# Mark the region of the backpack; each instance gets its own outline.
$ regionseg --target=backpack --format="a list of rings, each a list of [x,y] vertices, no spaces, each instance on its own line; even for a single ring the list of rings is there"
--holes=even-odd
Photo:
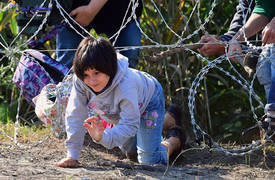
[[[45,126],[50,126],[52,131],[56,137],[60,138],[64,137],[66,131],[65,128],[65,113],[72,86],[73,76],[72,74],[67,74],[62,81],[57,84],[48,84],[42,88],[41,92],[36,96],[33,98],[33,102],[35,105],[35,113],[40,120],[42,121]]]
[[[16,69],[13,77],[13,81],[20,90],[21,90],[24,97],[30,104],[34,105],[32,99],[39,94],[42,88],[46,85],[50,83],[56,84],[61,81],[64,77],[69,71],[69,70],[66,66],[47,56],[43,54],[36,50],[31,49],[24,51],[21,57],[18,65]]]

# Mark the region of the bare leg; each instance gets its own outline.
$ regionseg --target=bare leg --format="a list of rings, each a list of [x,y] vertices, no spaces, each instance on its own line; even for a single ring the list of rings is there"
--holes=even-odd
[[[168,157],[169,157],[175,152],[179,150],[181,145],[181,142],[179,138],[177,137],[170,137],[170,138],[160,143],[167,149]]]
[[[167,131],[169,130],[176,125],[180,126],[182,124],[180,123],[182,114],[181,110],[179,106],[175,104],[173,104],[169,106],[167,112],[165,114],[164,118],[163,131]]]
[[[176,121],[174,117],[168,112],[166,112],[164,118],[163,131],[168,131],[172,127],[176,125]]]

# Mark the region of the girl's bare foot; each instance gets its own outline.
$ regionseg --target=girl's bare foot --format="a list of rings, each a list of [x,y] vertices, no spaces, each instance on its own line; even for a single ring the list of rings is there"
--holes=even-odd
[[[170,137],[170,138],[160,143],[165,147],[166,147],[168,155],[169,158],[174,152],[179,151],[181,144],[180,144],[181,142],[179,138],[177,137]]]
[[[163,146],[167,148],[167,152],[169,157],[172,156],[179,154],[184,147],[185,141],[186,141],[184,132],[183,132],[182,128],[178,126],[173,126],[169,131],[169,138],[162,142],[161,143]]]
[[[75,168],[80,167],[80,163],[76,160],[72,158],[65,158],[63,159],[56,164],[56,166],[66,168]]]

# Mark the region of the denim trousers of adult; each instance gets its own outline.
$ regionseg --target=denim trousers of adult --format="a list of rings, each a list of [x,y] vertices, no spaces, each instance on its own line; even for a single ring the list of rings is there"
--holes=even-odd
[[[259,61],[257,65],[257,77],[261,85],[264,85],[265,90],[267,99],[267,103],[265,107],[265,111],[274,111],[275,109],[275,44],[271,44],[264,47],[262,53],[260,54]]]
[[[57,50],[57,60],[65,65],[71,69],[75,51],[83,38],[73,30],[65,26],[60,30],[60,31],[57,36],[57,46],[56,44]],[[140,46],[141,44],[141,33],[135,21],[132,22],[127,24],[127,25],[120,33],[115,43],[115,47],[132,46]],[[128,57],[129,61],[129,66],[133,68],[137,66],[139,58],[139,49],[130,49],[132,50],[122,51],[120,53],[125,56]],[[115,40],[115,38],[114,38],[110,41]]]
[[[167,164],[167,149],[161,145],[161,141],[163,140],[162,135],[162,131],[164,119],[165,109],[165,104],[163,92],[162,88],[159,82],[155,81],[156,88],[154,92],[153,96],[147,107],[142,115],[141,114],[140,126],[135,137],[130,138],[124,145],[125,146],[120,147],[122,151],[137,151],[138,155],[138,162],[141,164],[146,164],[150,165],[155,164]]]

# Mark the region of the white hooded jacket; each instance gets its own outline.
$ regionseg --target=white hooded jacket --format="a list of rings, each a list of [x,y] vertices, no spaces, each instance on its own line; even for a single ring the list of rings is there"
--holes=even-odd
[[[109,149],[121,146],[131,137],[135,135],[139,127],[141,114],[144,112],[151,99],[155,89],[155,78],[144,72],[129,68],[127,58],[117,53],[118,61],[118,67],[117,72],[110,86],[103,92],[97,95],[82,81],[74,74],[73,85],[66,112],[66,127],[67,137],[66,146],[68,150],[68,157],[71,157],[77,160],[79,159],[79,153],[82,147],[85,133],[87,132],[83,124],[84,120],[88,118],[88,105],[93,108],[93,110],[100,114],[105,121],[115,124],[114,128],[105,129],[101,141],[99,143]]]

